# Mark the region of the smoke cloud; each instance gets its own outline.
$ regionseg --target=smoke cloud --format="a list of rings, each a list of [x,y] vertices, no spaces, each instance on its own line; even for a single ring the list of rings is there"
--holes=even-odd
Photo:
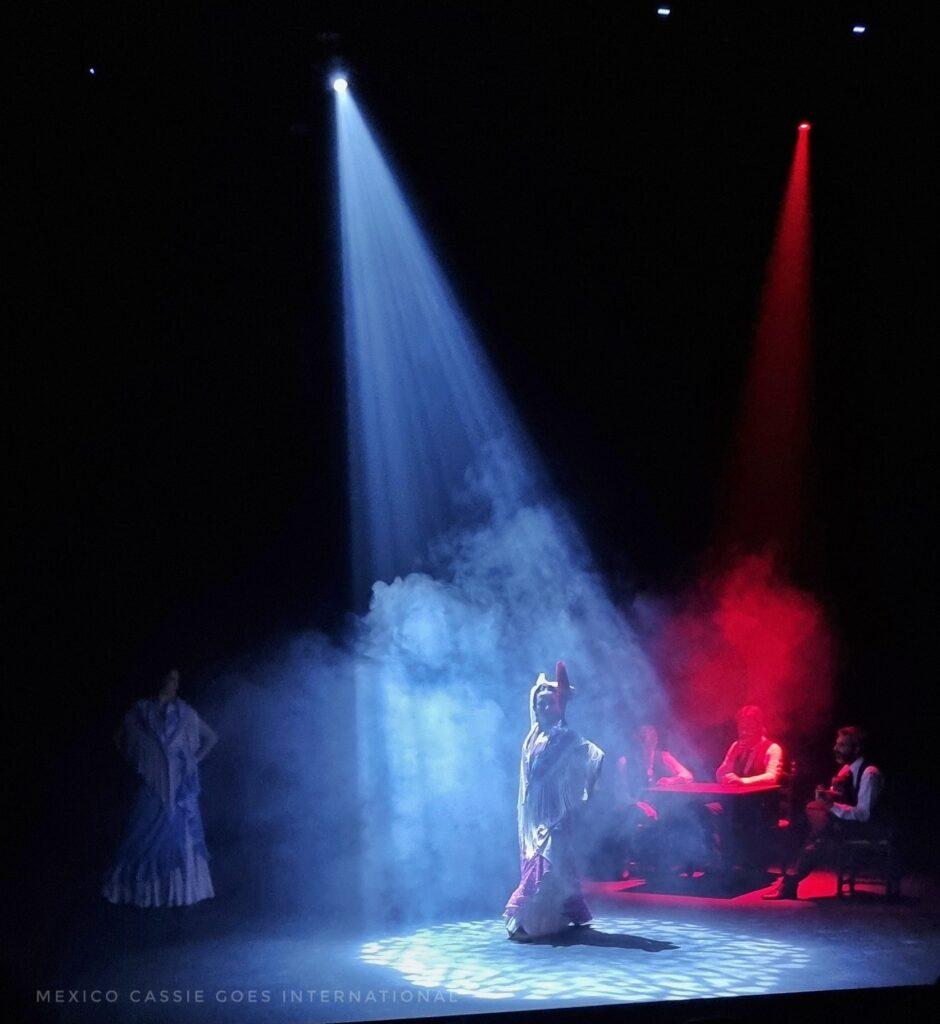
[[[696,585],[658,612],[658,620],[650,632],[649,651],[668,690],[690,729],[694,729],[714,756],[730,740],[729,723],[737,709],[746,704],[757,704],[763,709],[769,733],[785,742],[785,751],[794,756],[803,743],[826,725],[831,703],[834,654],[832,636],[822,606],[812,595],[796,587],[780,573],[770,552],[741,556],[725,568],[704,576]]]
[[[615,607],[564,507],[554,502],[507,503],[504,473],[491,449],[477,467],[463,500],[478,502],[476,522],[437,540],[430,557],[434,568],[374,584],[369,612],[352,620],[347,636],[337,643],[312,633],[214,685],[214,704],[201,710],[219,727],[219,757],[207,760],[204,786],[209,832],[234,867],[226,880],[234,894],[250,888],[261,907],[344,913],[379,925],[391,921],[435,919],[456,913],[498,913],[517,880],[516,802],[520,743],[528,727],[528,691],[540,670],[552,675],[556,660],[565,659],[576,694],[567,712],[570,725],[611,753],[611,763],[624,748],[629,732],[641,721],[665,722],[670,716],[656,673],[623,614]]]

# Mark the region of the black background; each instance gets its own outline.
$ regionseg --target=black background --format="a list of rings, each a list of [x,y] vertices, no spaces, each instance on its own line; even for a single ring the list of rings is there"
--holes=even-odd
[[[716,489],[734,433],[760,286],[799,119],[811,119],[816,291],[814,427],[807,535],[795,578],[824,602],[839,637],[838,716],[870,723],[889,767],[936,821],[932,604],[933,533],[926,502],[931,386],[925,366],[934,275],[924,253],[930,227],[928,72],[934,57],[922,5],[879,6],[864,38],[849,31],[867,6],[837,3],[674,3],[674,17],[657,19],[654,4],[414,3],[160,7],[133,3],[36,12],[19,126],[30,179],[13,212],[28,237],[17,263],[28,271],[7,406],[16,443],[7,476],[18,520],[12,552],[14,692],[25,699],[12,768],[29,871],[46,871],[44,853],[67,835],[72,859],[55,876],[63,885],[95,864],[95,777],[108,774],[110,728],[164,667],[178,663],[191,686],[299,628],[341,629],[349,607],[341,346],[329,71],[338,53],[364,112],[382,139],[481,337],[619,595],[674,592],[694,577],[714,527]]]

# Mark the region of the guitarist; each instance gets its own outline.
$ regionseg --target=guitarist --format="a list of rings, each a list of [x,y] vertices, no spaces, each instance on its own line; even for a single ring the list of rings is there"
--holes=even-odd
[[[884,778],[879,769],[864,757],[865,731],[856,726],[847,726],[838,730],[834,747],[835,758],[840,767],[828,787],[817,787],[816,799],[806,807],[810,833],[792,870],[783,874],[775,887],[761,898],[768,899],[796,899],[798,885],[819,863],[829,842],[837,838],[864,837],[872,834],[876,826],[876,806],[884,788]]]

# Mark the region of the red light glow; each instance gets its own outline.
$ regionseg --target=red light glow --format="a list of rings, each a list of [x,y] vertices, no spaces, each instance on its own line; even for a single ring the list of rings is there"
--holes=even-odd
[[[829,710],[833,656],[831,635],[822,607],[813,596],[779,577],[770,554],[747,556],[726,569],[704,577],[685,597],[682,607],[662,625],[651,654],[678,707],[686,708],[686,724],[705,736],[713,729],[725,744],[732,738],[734,713],[744,704],[755,703],[762,707],[771,735],[791,740],[813,735],[825,722]]]
[[[660,629],[651,653],[675,705],[687,710],[687,722],[719,754],[733,734],[732,716],[741,705],[755,703],[762,707],[769,732],[792,746],[813,735],[825,723],[831,700],[832,640],[822,605],[811,594],[789,582],[789,570],[800,548],[805,526],[804,489],[810,449],[811,287],[811,224],[808,131],[798,133],[759,305],[751,363],[746,374],[740,422],[721,498],[711,565]]]
[[[795,553],[802,535],[804,484],[809,443],[809,412],[811,353],[811,235],[809,133],[801,130],[797,136],[790,171],[760,300],[751,364],[747,372],[737,443],[729,470],[723,508],[720,513],[719,546],[725,552],[762,551],[770,547],[786,558]]]
[[[799,130],[804,131],[809,130],[811,126],[809,122],[804,121],[799,124]]]

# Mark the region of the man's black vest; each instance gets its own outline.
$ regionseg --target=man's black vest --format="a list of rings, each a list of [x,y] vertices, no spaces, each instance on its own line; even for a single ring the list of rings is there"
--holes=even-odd
[[[837,789],[842,794],[836,797],[837,801],[853,807],[857,805],[860,787],[865,770],[870,766],[870,762],[863,760],[858,770],[856,783],[851,770],[839,781]],[[870,807],[869,821],[883,827],[893,819],[889,809],[889,803],[885,796],[886,786],[882,783],[881,791]]]
[[[838,784],[841,794],[838,801],[853,807],[857,805],[858,798],[862,777],[868,764],[864,760],[859,768],[857,775],[858,781],[856,785],[854,774],[850,768],[847,774],[839,779]]]
[[[663,758],[663,751],[657,747],[654,753],[651,766],[647,754],[639,748],[628,752],[626,769],[627,783],[630,793],[640,793],[648,786],[657,782],[660,778],[672,776],[673,772],[667,765]]]

